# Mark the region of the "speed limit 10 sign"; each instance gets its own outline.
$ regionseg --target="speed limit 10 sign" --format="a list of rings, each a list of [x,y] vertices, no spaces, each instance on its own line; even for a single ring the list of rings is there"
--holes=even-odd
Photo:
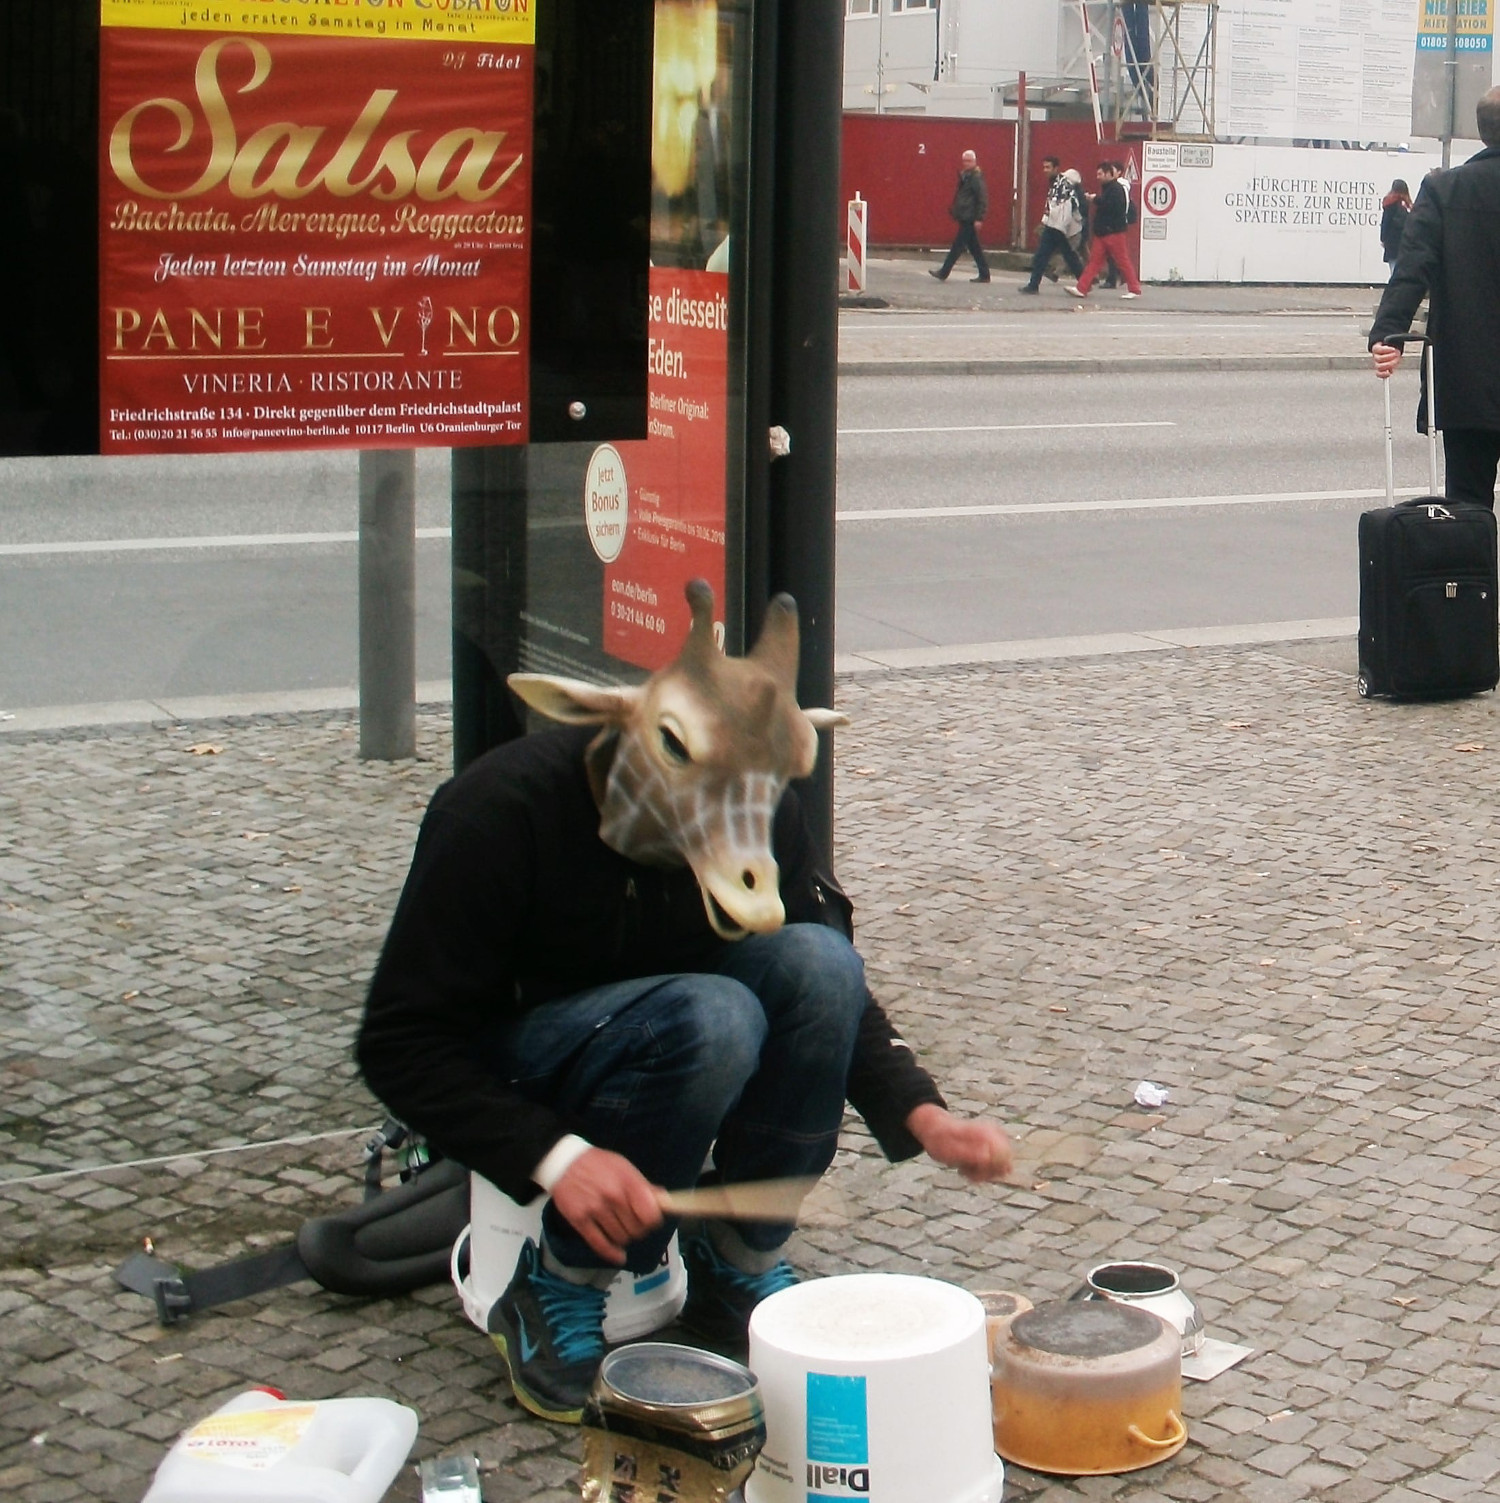
[[[1142,191],[1143,208],[1149,213],[1158,216],[1166,216],[1175,207],[1177,196],[1175,185],[1171,179],[1161,176],[1154,176],[1146,182]]]

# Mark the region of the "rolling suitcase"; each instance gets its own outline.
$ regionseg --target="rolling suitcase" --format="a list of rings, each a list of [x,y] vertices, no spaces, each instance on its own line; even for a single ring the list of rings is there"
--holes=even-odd
[[[1387,507],[1364,513],[1359,520],[1360,588],[1358,693],[1365,698],[1378,695],[1414,699],[1455,698],[1495,688],[1500,679],[1500,634],[1497,630],[1496,520],[1493,511],[1481,506],[1447,501],[1436,493],[1395,504],[1390,379],[1384,381]],[[1426,345],[1430,489],[1437,490],[1436,427],[1432,412],[1432,351]]]

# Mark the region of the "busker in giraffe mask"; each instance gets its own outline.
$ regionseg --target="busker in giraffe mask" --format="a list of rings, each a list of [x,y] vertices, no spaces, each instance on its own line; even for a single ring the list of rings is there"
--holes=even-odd
[[[848,722],[830,710],[797,707],[798,630],[795,603],[784,594],[770,601],[760,639],[744,659],[725,658],[713,643],[713,592],[700,580],[687,586],[693,625],[678,659],[638,687],[602,687],[543,675],[513,674],[509,685],[534,709],[566,725],[495,748],[435,793],[369,994],[357,1055],[371,1090],[436,1147],[524,1203],[547,1191],[540,1247],[528,1242],[489,1323],[520,1402],[542,1417],[576,1424],[603,1352],[604,1295],[617,1270],[656,1268],[675,1229],[658,1196],[697,1184],[708,1160],[724,1184],[822,1174],[833,1159],[846,1098],[893,1161],[924,1151],[977,1183],[1009,1173],[1010,1143],[994,1123],[956,1118],[869,992],[851,937],[851,907],[813,845],[790,781],[814,770],[820,729]],[[781,1252],[794,1223],[703,1222],[681,1238],[689,1285],[682,1323],[714,1342],[742,1343],[754,1304],[797,1279]]]

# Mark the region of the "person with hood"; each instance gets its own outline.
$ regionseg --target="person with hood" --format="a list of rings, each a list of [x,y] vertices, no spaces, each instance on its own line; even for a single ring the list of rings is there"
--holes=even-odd
[[[1445,497],[1493,508],[1500,449],[1500,86],[1488,90],[1477,107],[1477,127],[1485,148],[1461,166],[1429,175],[1421,186],[1401,240],[1396,262],[1370,331],[1369,344],[1376,375],[1387,380],[1400,363],[1412,320],[1424,295],[1429,297],[1428,337],[1432,341],[1435,392],[1424,389],[1417,416],[1418,431],[1426,432],[1433,418],[1442,426],[1446,467]]]
[[[1115,163],[1103,162],[1097,169],[1099,191],[1095,197],[1093,213],[1093,235],[1087,264],[1076,285],[1066,289],[1073,297],[1086,298],[1095,279],[1110,258],[1119,267],[1127,282],[1127,290],[1120,295],[1128,300],[1139,297],[1142,290],[1127,243],[1129,204],[1117,176]]]
[[[987,190],[973,150],[963,152],[956,191],[948,213],[960,226],[941,269],[929,269],[929,274],[939,280],[946,280],[962,252],[968,250],[975,260],[978,274],[971,280],[987,284],[991,279],[989,266],[977,234],[977,229],[987,213]]]
[[[1382,214],[1379,232],[1384,259],[1389,271],[1393,269],[1396,263],[1403,233],[1412,207],[1412,202],[1407,183],[1401,179],[1395,179],[1390,191],[1382,201]]]
[[[1056,158],[1046,158],[1043,165],[1051,169],[1038,244],[1031,266],[1028,281],[1018,290],[1025,294],[1038,294],[1040,281],[1053,257],[1060,254],[1075,280],[1082,274],[1083,264],[1073,246],[1074,239],[1081,234],[1085,221],[1085,208],[1081,191],[1081,176],[1074,168],[1058,172]]]

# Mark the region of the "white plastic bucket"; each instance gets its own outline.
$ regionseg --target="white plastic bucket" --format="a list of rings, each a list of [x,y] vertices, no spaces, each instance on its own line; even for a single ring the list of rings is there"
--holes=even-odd
[[[746,1503],[804,1503],[810,1494],[823,1499],[878,1499],[880,1503],[999,1503],[1004,1489],[1004,1465],[994,1453],[985,1312],[976,1296],[945,1282],[902,1275],[865,1274],[810,1281],[772,1295],[756,1307],[750,1319],[749,1365],[761,1383],[768,1438],[745,1489]]]
[[[487,1330],[490,1311],[509,1285],[525,1240],[539,1240],[545,1196],[523,1207],[482,1176],[470,1174],[470,1223],[454,1245],[451,1276],[468,1319],[481,1330]],[[611,1344],[639,1339],[671,1323],[682,1310],[687,1290],[686,1273],[674,1235],[658,1267],[638,1276],[622,1271],[610,1285],[605,1306],[604,1339]],[[470,1270],[465,1278],[459,1271],[461,1254],[467,1245]]]
[[[380,1398],[349,1398],[303,1403],[288,1401],[265,1389],[243,1393],[182,1434],[160,1466],[142,1503],[379,1503],[401,1470],[418,1433],[418,1415],[409,1408]]]

